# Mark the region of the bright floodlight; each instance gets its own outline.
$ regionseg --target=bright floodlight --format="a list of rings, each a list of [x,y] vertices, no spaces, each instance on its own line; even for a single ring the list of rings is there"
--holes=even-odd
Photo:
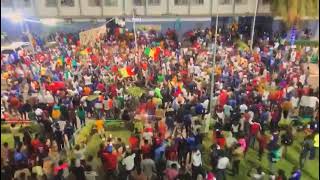
[[[12,21],[12,22],[17,23],[21,23],[23,20],[23,18],[21,14],[19,13],[10,13],[4,16]]]
[[[56,25],[59,21],[59,19],[49,18],[45,18],[47,19],[40,19],[40,22],[45,25],[53,26]]]

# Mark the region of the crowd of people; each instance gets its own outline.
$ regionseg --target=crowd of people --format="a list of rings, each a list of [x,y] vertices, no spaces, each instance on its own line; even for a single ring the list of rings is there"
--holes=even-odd
[[[253,51],[236,43],[237,33],[220,33],[217,41],[216,64],[212,65],[212,51],[209,47],[215,36],[210,29],[196,30],[188,32],[180,42],[175,31],[170,29],[165,33],[153,31],[147,32],[138,32],[137,47],[132,33],[117,30],[98,36],[94,43],[83,45],[75,35],[56,34],[57,47],[43,48],[34,54],[25,50],[6,56],[2,54],[1,63],[2,77],[6,82],[7,89],[1,91],[1,105],[4,110],[1,119],[8,122],[15,118],[18,123],[11,123],[11,130],[14,140],[14,147],[10,147],[7,142],[3,142],[1,150],[1,178],[18,180],[33,179],[50,179],[59,180],[66,179],[89,180],[93,179],[146,180],[160,179],[175,180],[201,179],[214,180],[226,180],[229,175],[235,178],[243,171],[250,179],[259,180],[269,178],[279,180],[300,180],[306,159],[315,160],[319,145],[319,113],[317,105],[310,113],[311,120],[305,130],[305,138],[301,146],[300,164],[292,170],[292,174],[286,174],[285,169],[275,170],[274,166],[281,158],[285,158],[287,149],[295,140],[294,133],[297,129],[291,125],[294,117],[298,117],[301,98],[306,95],[316,105],[319,91],[308,84],[310,73],[303,65],[319,55],[317,48],[304,47],[298,49],[285,43],[274,41],[272,37],[263,39],[257,37]],[[83,143],[75,142],[75,132],[91,120],[95,122],[95,129],[103,141],[97,155],[87,155]],[[135,125],[128,140],[118,137],[112,137],[112,132],[105,131],[105,119],[119,119]],[[268,172],[260,166],[243,169],[240,164],[245,159],[249,148],[257,151],[257,158],[261,161],[265,153],[269,163]],[[40,126],[40,132],[33,134],[25,131],[21,140],[19,129],[23,120],[30,120]],[[208,153],[209,160],[204,159],[205,148],[204,143],[208,133],[212,135],[212,144]],[[67,151],[73,151],[75,158],[58,158]],[[214,72],[214,89],[209,85]],[[131,88],[142,93],[128,93]],[[103,172],[99,172],[97,165],[101,163]],[[213,118],[209,117],[212,110]],[[210,103],[211,92],[213,99]],[[95,162],[97,156],[99,163]]]

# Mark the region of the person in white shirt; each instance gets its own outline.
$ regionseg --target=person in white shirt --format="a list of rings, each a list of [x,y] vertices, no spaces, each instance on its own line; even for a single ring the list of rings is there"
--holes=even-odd
[[[136,156],[136,154],[134,153],[131,154],[130,152],[122,161],[122,163],[125,167],[125,168],[129,175],[130,173],[134,168],[134,160]]]
[[[248,108],[246,104],[241,104],[239,108],[240,108],[240,113],[245,113],[246,110],[248,110]]]
[[[30,170],[26,167],[24,165],[20,165],[20,168],[19,166],[18,170],[15,171],[14,175],[14,179],[24,180],[28,180],[31,175]]]
[[[96,180],[97,175],[98,176],[97,172],[93,171],[91,166],[87,166],[87,170],[85,172],[85,176],[86,180]]]
[[[262,172],[262,168],[260,167],[259,166],[256,170],[256,173],[252,173],[251,175],[251,179],[254,180],[263,180],[265,176],[265,174],[266,173]]]
[[[225,173],[226,169],[229,164],[230,160],[225,156],[224,152],[221,152],[220,158],[218,159],[217,168],[217,173],[216,175],[217,179],[225,180],[226,179],[226,175]]]
[[[91,76],[85,75],[84,76],[85,85],[87,86],[90,86],[92,84],[91,80]]]

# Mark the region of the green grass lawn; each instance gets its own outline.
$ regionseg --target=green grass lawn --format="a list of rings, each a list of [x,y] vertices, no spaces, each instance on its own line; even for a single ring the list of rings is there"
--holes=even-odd
[[[97,166],[101,166],[101,164],[97,157],[99,146],[102,142],[101,138],[96,134],[90,135],[90,130],[95,123],[91,121],[77,133],[76,140],[77,144],[82,141],[87,140],[85,155],[91,155],[95,157],[94,161]],[[300,144],[303,139],[303,132],[299,132],[294,135],[296,136],[293,145],[288,148],[287,158],[281,160],[275,164],[275,169],[277,170],[281,168],[285,171],[287,176],[289,176],[291,172],[293,167],[299,165],[299,160]],[[264,172],[269,173],[269,166],[267,158],[265,154],[261,162],[258,159],[257,155],[257,151],[250,149],[249,150],[246,157],[240,164],[240,174],[237,176],[229,176],[228,180],[229,179],[248,179],[250,178],[246,175],[249,170],[260,165],[264,170]],[[319,154],[317,151],[316,160],[306,160],[305,167],[302,172],[303,174],[302,180],[315,180],[319,179]],[[204,139],[204,145],[203,158],[206,169],[211,169],[209,162],[209,148],[212,143],[212,137],[210,132]],[[112,134],[112,137],[121,137],[126,144],[131,132],[125,129],[120,129],[118,130],[106,131],[106,135]],[[2,143],[7,141],[12,148],[13,146],[13,139],[12,135],[7,133],[8,134],[1,134],[1,139]],[[70,153],[66,156],[71,159],[72,153]],[[101,169],[98,172],[104,173]]]
[[[261,162],[258,160],[257,143],[256,144],[256,151],[252,149],[248,150],[246,157],[240,164],[240,171],[238,176],[229,176],[228,180],[229,179],[250,179],[247,175],[248,171],[252,168],[260,166],[263,168],[264,172],[269,173],[269,163],[267,157],[267,152],[265,152]],[[288,148],[287,154],[286,158],[282,158],[280,161],[275,164],[274,168],[275,170],[282,169],[285,171],[287,176],[289,176],[294,166],[299,166],[299,160],[300,144],[303,140],[303,132],[295,133],[295,139],[293,145]],[[319,180],[319,153],[317,153],[315,160],[307,160],[304,168],[302,171],[303,176],[302,180]],[[212,144],[212,138],[211,134],[204,139],[204,147],[203,158],[206,168],[212,168],[208,165],[210,159],[208,155],[209,146]],[[230,168],[231,170],[231,165]]]
[[[261,165],[265,172],[269,174],[269,167],[266,152],[261,162],[258,159],[257,155],[257,151],[253,150],[254,149],[249,149],[249,150],[244,161],[241,162],[240,167],[240,174],[237,176],[229,176],[228,180],[229,179],[249,179],[247,172],[252,168],[257,167]],[[295,140],[293,145],[288,148],[287,158],[281,160],[275,164],[275,170],[281,169],[285,170],[287,176],[289,176],[294,166],[299,164],[299,155],[300,147],[299,143],[301,143],[303,139],[303,133],[297,133]],[[319,161],[318,163],[319,157],[317,152],[317,159],[312,161],[307,160],[305,167],[302,172],[303,172],[303,176],[302,180],[317,180],[319,176]],[[92,155],[96,156],[98,149],[99,144],[103,142],[98,135],[93,135],[87,145],[87,155],[91,154]],[[211,169],[209,162],[210,159],[208,155],[209,151],[209,148],[212,143],[211,134],[208,134],[204,141],[204,147],[203,158],[206,169]],[[121,137],[126,144],[126,141],[130,135],[131,132],[127,130],[118,130],[116,131],[106,131],[106,135],[112,134],[113,137]]]

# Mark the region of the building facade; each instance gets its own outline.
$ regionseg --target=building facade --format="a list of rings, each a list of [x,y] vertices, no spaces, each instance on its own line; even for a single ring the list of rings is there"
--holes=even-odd
[[[55,18],[60,19],[67,23],[62,26],[56,26],[54,30],[72,32],[78,29],[87,29],[93,26],[97,26],[106,22],[106,18],[115,17],[121,17],[126,18],[126,28],[132,29],[133,25],[132,17],[135,13],[137,24],[148,25],[155,25],[160,26],[161,31],[169,28],[173,28],[182,33],[191,28],[202,28],[212,26],[215,22],[216,15],[219,14],[219,24],[231,24],[233,16],[237,18],[239,23],[246,22],[250,28],[255,11],[256,0],[1,0],[1,18],[8,14],[18,12],[26,18],[36,18],[40,19],[49,18]],[[256,28],[258,28],[269,31],[277,31],[282,28],[279,20],[275,21],[271,16],[271,0],[259,0],[259,4],[257,14]],[[19,28],[13,28],[14,24],[2,19],[1,24],[1,31],[5,31],[9,36],[16,37],[20,32]],[[48,29],[38,24],[34,24],[30,23],[31,31],[38,34],[48,33]],[[313,34],[319,34],[319,21],[311,23],[316,27]]]
[[[206,16],[208,17],[215,16],[218,10],[221,16],[230,16],[234,14],[241,16],[248,16],[254,14],[256,0],[1,0],[1,14],[11,13],[17,11],[21,13],[25,16],[33,16],[41,18],[71,18],[75,19],[80,18],[97,19],[106,17],[121,16],[132,16],[134,10],[138,16],[156,17],[193,16]],[[268,15],[271,13],[270,8],[270,0],[260,0],[258,12],[259,15]],[[235,1],[235,6],[233,6],[233,1]]]

